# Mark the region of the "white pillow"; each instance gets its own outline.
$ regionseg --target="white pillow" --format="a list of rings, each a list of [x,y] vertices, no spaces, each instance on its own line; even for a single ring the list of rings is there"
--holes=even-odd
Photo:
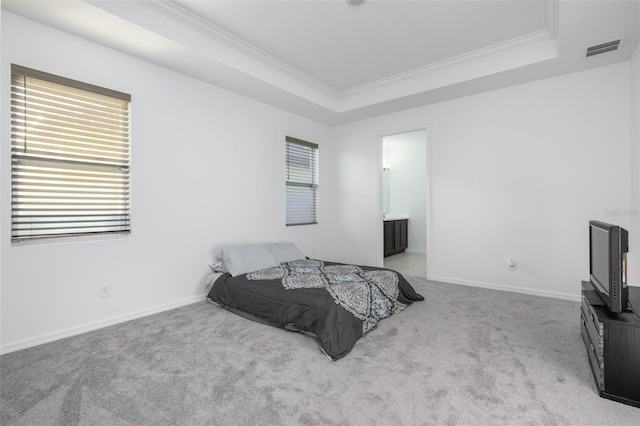
[[[268,250],[279,263],[283,263],[292,261],[296,260],[305,259],[305,257],[293,243],[270,243],[265,245]]]
[[[233,277],[252,272],[277,266],[280,264],[267,248],[262,244],[248,244],[244,245],[236,245],[223,248],[222,253],[222,259],[227,270]]]

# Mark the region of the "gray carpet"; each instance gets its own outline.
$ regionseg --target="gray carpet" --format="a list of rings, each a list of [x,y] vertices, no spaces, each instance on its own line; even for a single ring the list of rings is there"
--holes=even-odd
[[[371,425],[526,425],[640,425],[640,409],[598,397],[579,330],[579,303],[483,289],[429,282],[412,276],[409,280],[427,299],[380,323],[378,327],[360,340],[346,358],[332,363],[320,351],[317,342],[311,337],[251,322],[204,301],[192,305],[6,355],[0,356],[1,420],[2,425],[126,425],[130,424],[151,425]]]

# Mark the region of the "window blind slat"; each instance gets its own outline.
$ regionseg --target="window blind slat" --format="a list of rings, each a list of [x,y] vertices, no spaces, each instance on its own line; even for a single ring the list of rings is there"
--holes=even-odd
[[[74,218],[77,220],[87,220],[93,217],[102,216],[126,215],[126,209],[124,205],[121,209],[116,206],[66,206],[68,209],[61,209],[55,205],[53,206],[26,206],[13,209],[19,217],[16,223],[31,221],[35,217],[50,219],[51,217],[56,216]],[[77,214],[77,211],[84,213],[82,214]]]
[[[12,168],[12,241],[19,241],[82,235],[101,235],[130,233],[129,205],[130,201],[129,172],[130,155],[129,138],[129,122],[130,96],[121,93],[29,69],[12,65],[11,112]]]
[[[54,138],[49,135],[43,135],[41,136],[37,133],[31,132],[28,140],[25,140],[23,136],[24,132],[17,132],[13,131],[12,135],[17,141],[11,147],[16,150],[25,150],[25,144],[33,146],[35,144],[46,147],[62,145],[64,147],[83,149],[87,151],[104,152],[119,153],[123,155],[127,155],[129,151],[129,145],[122,142],[117,141],[95,140],[83,140],[78,138],[72,139]]]
[[[108,129],[104,127],[100,129],[95,128],[91,131],[77,127],[64,126],[59,123],[50,122],[28,123],[13,120],[12,125],[12,132],[17,138],[17,143],[23,143],[28,131],[29,136],[28,140],[34,137],[39,137],[45,140],[50,139],[75,141],[76,143],[81,142],[85,144],[99,144],[117,146],[128,140],[128,134],[123,132],[119,132],[115,129]]]
[[[106,107],[79,102],[64,102],[40,97],[32,91],[28,92],[14,90],[12,93],[12,104],[14,112],[18,116],[24,116],[27,114],[36,114],[30,118],[37,119],[41,116],[46,115],[52,117],[58,117],[62,119],[77,122],[84,120],[115,126],[128,119],[128,115],[121,110],[113,108],[116,106]]]
[[[76,89],[53,83],[47,83],[40,80],[31,78],[17,77],[12,80],[12,90],[16,92],[16,99],[24,101],[26,97],[25,83],[29,88],[29,98],[38,101],[48,102],[52,104],[68,104],[85,105],[96,110],[109,111],[120,113],[121,106],[129,102],[124,100],[114,99],[109,97],[87,92],[80,89]]]
[[[113,165],[122,164],[126,164],[128,156],[124,153],[114,153],[77,150],[72,150],[61,146],[59,150],[56,146],[34,144],[28,149],[29,155],[24,155],[24,149],[13,149],[12,152],[15,153],[16,157],[23,160],[27,159],[31,160],[38,156],[42,159],[48,158],[49,159],[54,158],[62,160],[71,161],[77,163],[96,163]]]
[[[77,185],[73,183],[41,182],[34,180],[30,181],[24,180],[11,185],[15,192],[20,191],[32,193],[44,192],[48,194],[57,189],[61,191],[89,190],[94,191],[101,190],[107,192],[121,191],[128,187],[126,186],[115,184],[108,184],[96,185],[86,182],[82,185]]]
[[[61,85],[66,88],[72,90],[80,90],[115,99],[124,100],[130,103],[131,96],[127,94],[113,90],[104,88],[51,74],[14,64],[11,64],[12,78],[33,78],[39,81],[48,83]]]

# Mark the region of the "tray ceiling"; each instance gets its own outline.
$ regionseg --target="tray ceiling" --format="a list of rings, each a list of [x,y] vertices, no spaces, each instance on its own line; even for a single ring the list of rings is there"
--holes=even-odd
[[[343,0],[315,1],[162,1],[140,0],[118,1],[2,1],[2,8],[188,75],[326,124],[337,124],[552,76],[628,60],[637,44],[640,15],[639,1],[445,1],[369,1],[353,7]],[[624,38],[624,44],[617,50],[585,59],[587,46]]]

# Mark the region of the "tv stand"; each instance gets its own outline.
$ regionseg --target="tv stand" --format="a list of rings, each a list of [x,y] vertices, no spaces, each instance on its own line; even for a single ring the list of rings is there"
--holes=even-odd
[[[629,301],[635,312],[611,313],[596,293],[589,281],[582,281],[581,332],[587,351],[589,361],[596,384],[600,396],[640,408],[640,287],[629,287]]]

